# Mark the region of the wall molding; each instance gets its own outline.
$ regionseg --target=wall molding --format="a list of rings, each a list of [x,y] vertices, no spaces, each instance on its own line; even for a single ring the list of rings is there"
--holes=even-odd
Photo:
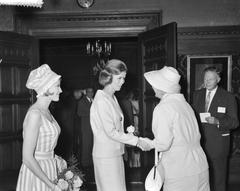
[[[122,36],[126,37],[137,36],[141,32],[160,26],[161,26],[162,22],[162,10],[149,10],[147,11],[136,12],[130,11],[113,12],[111,11],[100,12],[80,13],[39,13],[31,14],[17,13],[15,16],[15,31],[22,34],[27,34],[32,35],[38,38],[80,38],[103,37],[117,37]]]
[[[240,48],[240,26],[209,26],[207,27],[188,27],[178,28],[178,54],[197,55],[202,55],[231,54],[235,54],[239,52]]]
[[[219,38],[221,36],[235,37],[240,35],[240,26],[211,26],[207,27],[186,27],[178,28],[178,35],[180,39],[187,37],[189,38],[194,37],[200,37],[205,38],[214,36]]]

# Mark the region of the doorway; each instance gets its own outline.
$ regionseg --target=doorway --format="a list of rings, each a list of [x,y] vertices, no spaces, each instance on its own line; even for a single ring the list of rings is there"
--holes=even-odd
[[[121,106],[121,100],[125,98],[129,91],[133,89],[136,90],[139,88],[138,69],[138,37],[110,37],[108,38],[73,38],[55,39],[40,39],[39,43],[40,51],[40,64],[48,64],[54,71],[62,76],[61,86],[63,90],[59,102],[52,105],[51,104],[52,112],[63,130],[60,136],[56,150],[57,154],[67,159],[66,153],[69,153],[69,140],[77,140],[72,136],[76,135],[73,133],[69,133],[69,131],[77,132],[73,129],[81,127],[70,127],[75,125],[69,119],[69,116],[66,123],[65,117],[62,117],[62,112],[66,112],[67,107],[70,111],[73,108],[69,102],[71,95],[75,89],[79,89],[83,90],[89,87],[94,87],[95,92],[99,87],[98,82],[98,74],[94,75],[93,68],[96,64],[98,58],[96,56],[88,55],[86,49],[87,42],[94,42],[97,40],[111,42],[112,47],[109,59],[120,59],[126,63],[128,70],[126,79],[121,91],[116,93],[118,100]],[[125,160],[126,174],[127,182],[141,182],[140,172],[141,170],[140,165],[134,167],[129,165],[129,161],[132,157],[126,155]],[[86,169],[86,177],[88,182],[94,182],[94,176],[93,169]],[[74,142],[75,146],[79,147],[78,143]],[[140,155],[140,149],[139,151],[135,151]],[[72,153],[76,156],[79,153]],[[140,164],[140,157],[138,160]]]
[[[50,65],[53,70],[62,75],[62,86],[68,90],[72,90],[78,88],[83,89],[88,86],[92,86],[96,83],[93,68],[96,64],[98,58],[96,56],[88,55],[86,50],[86,46],[88,42],[94,42],[98,40],[111,42],[112,46],[111,54],[108,59],[119,59],[123,61],[127,66],[128,70],[127,77],[124,87],[125,91],[138,86],[138,74],[137,76],[138,68],[138,58],[137,56],[138,52],[137,45],[138,37],[111,37],[109,38],[80,38],[50,39],[40,39],[40,64],[46,63]]]

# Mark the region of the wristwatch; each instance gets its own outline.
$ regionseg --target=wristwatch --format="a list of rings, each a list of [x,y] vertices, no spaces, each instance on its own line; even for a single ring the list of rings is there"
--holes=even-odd
[[[83,8],[88,8],[90,7],[94,4],[94,0],[77,0],[78,5]]]

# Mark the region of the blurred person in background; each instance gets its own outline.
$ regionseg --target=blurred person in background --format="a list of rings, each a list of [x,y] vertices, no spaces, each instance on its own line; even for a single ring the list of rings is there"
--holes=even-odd
[[[77,114],[80,119],[81,124],[80,125],[78,128],[79,133],[78,134],[80,138],[80,144],[78,145],[80,153],[79,154],[80,161],[81,167],[85,168],[85,169],[93,166],[92,157],[93,138],[93,134],[91,129],[90,120],[90,109],[93,99],[94,93],[93,88],[90,88],[90,87],[86,89],[86,94],[82,96],[82,97],[78,103],[77,108]]]

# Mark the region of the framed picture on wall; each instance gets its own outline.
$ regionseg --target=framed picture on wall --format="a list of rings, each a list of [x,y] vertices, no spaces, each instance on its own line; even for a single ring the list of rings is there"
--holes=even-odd
[[[198,89],[204,88],[203,77],[203,72],[205,68],[210,66],[214,66],[220,70],[221,79],[218,85],[229,91],[231,91],[231,84],[232,64],[232,56],[228,55],[209,55],[211,56],[203,55],[190,55],[188,56],[187,57],[187,72],[188,92],[188,101],[192,102],[192,100],[193,92]]]

